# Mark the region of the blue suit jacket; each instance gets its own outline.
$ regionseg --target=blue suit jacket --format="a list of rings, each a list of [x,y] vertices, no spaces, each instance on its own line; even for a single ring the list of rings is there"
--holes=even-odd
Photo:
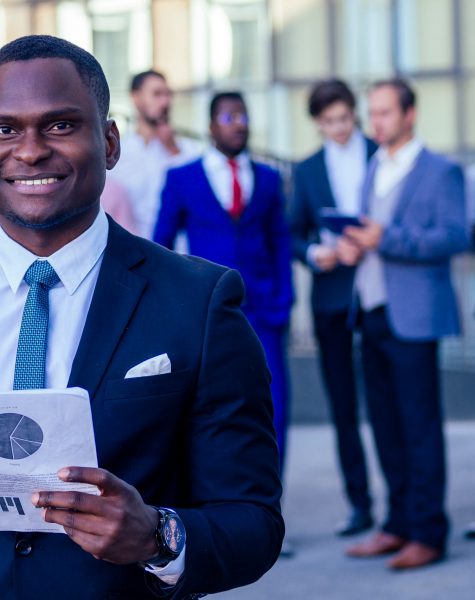
[[[280,490],[277,448],[273,433],[269,377],[261,346],[238,306],[244,292],[239,274],[196,258],[183,257],[130,234],[111,221],[108,243],[86,322],[68,384],[89,390],[99,464],[137,488],[148,504],[174,507],[180,513],[188,533],[184,576],[167,597],[177,600],[196,592],[212,593],[250,583],[259,577],[277,559],[284,528],[279,511]],[[58,599],[79,600],[150,600],[160,593],[159,580],[140,569],[136,564],[116,565],[93,558],[65,535],[0,532],[0,596],[2,600]],[[137,363],[166,352],[173,368],[170,374],[123,379],[127,371]],[[22,538],[29,538],[33,551],[27,556],[20,556],[14,546]]]
[[[190,253],[239,270],[246,286],[246,296],[243,308],[246,313],[263,325],[280,327],[287,324],[292,300],[289,233],[284,217],[280,178],[276,171],[267,166],[253,162],[254,180],[253,195],[238,221],[233,220],[215,197],[204,170],[201,159],[169,171],[162,195],[162,201],[153,240],[172,249],[178,231],[184,230],[188,237]]]
[[[384,262],[384,271],[388,297],[387,309],[389,323],[395,335],[407,340],[432,340],[447,335],[459,333],[460,329],[457,305],[450,274],[450,257],[468,248],[468,229],[466,221],[464,182],[462,169],[441,156],[424,149],[419,155],[413,168],[403,185],[391,222],[385,229],[379,248],[379,252]],[[375,158],[370,165],[363,190],[364,206],[366,211],[373,184],[377,163]]]
[[[297,165],[294,177],[294,186],[293,201],[291,209],[290,222],[293,241],[293,254],[307,266],[307,251],[310,244],[320,242],[320,227],[319,210],[324,207],[335,207],[335,200],[331,189],[325,162],[325,150],[323,148],[316,153]],[[315,312],[320,313],[340,312],[347,309],[351,304],[354,268],[340,266],[330,272],[323,272],[313,271],[312,305]],[[366,138],[367,156],[368,162],[378,146],[371,140]]]

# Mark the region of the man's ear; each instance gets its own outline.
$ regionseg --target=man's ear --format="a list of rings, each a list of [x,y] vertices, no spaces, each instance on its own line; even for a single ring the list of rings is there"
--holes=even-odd
[[[414,128],[416,120],[416,108],[414,107],[409,107],[407,110],[405,115],[406,121],[411,129],[411,130]]]
[[[106,168],[109,170],[113,168],[119,160],[120,154],[120,136],[118,128],[114,120],[107,120],[105,132],[106,146]]]

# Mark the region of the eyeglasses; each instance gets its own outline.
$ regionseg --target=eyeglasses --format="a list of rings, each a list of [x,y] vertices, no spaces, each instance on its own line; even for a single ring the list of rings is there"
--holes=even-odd
[[[249,125],[249,118],[246,113],[238,112],[231,113],[229,112],[218,113],[216,117],[217,122],[221,125],[232,125],[230,124]]]

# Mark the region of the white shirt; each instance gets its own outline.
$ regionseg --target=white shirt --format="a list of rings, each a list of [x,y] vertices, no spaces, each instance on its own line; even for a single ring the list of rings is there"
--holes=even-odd
[[[374,183],[374,204],[369,206],[369,217],[385,227],[390,221],[401,190],[396,188],[411,171],[418,156],[423,147],[422,143],[417,138],[413,138],[390,157],[385,147],[379,148],[375,156],[377,161]],[[355,279],[355,286],[359,296],[361,307],[367,312],[387,303],[387,293],[383,262],[376,248],[366,253],[357,268]]]
[[[60,279],[59,283],[49,291],[49,302],[50,310],[46,362],[45,383],[48,388],[63,388],[67,387],[73,360],[79,344],[95,287],[108,235],[108,221],[102,209],[91,227],[80,236],[50,256],[48,260]],[[38,257],[12,239],[0,228],[0,323],[0,373],[0,391],[12,391],[17,346],[24,305],[30,287],[22,280],[28,268]]]
[[[360,130],[355,129],[347,143],[343,145],[328,139],[324,144],[324,158],[330,184],[337,208],[342,214],[357,215],[361,213],[361,190],[366,170],[367,158],[366,142]]]
[[[147,143],[138,133],[132,132],[121,138],[121,157],[113,170],[109,171],[107,176],[121,183],[129,193],[139,234],[148,239],[152,238],[160,204],[160,194],[164,184],[167,170],[171,167],[180,165],[198,156],[199,152],[199,144],[189,139],[181,138],[176,141],[181,152],[173,156],[158,139],[152,139]]]
[[[374,190],[377,197],[386,196],[392,188],[398,184],[409,172],[412,168],[419,154],[423,148],[423,144],[419,139],[414,137],[396,152],[391,157],[383,146],[376,151],[375,157],[378,162],[374,183]]]
[[[217,199],[225,211],[229,211],[232,207],[233,197],[232,172],[231,168],[228,162],[228,158],[214,147],[209,147],[205,152],[203,156],[203,167],[211,187]],[[241,186],[243,203],[248,204],[252,196],[254,185],[254,175],[250,159],[247,152],[242,152],[235,157],[237,164],[237,177]]]
[[[109,225],[104,212],[101,209],[93,224],[82,234],[47,258],[61,281],[49,291],[49,318],[45,378],[46,388],[67,388],[73,360],[81,338],[97,280],[107,242]],[[0,393],[13,390],[13,382],[17,347],[23,311],[29,287],[23,279],[27,270],[38,257],[9,237],[0,226],[0,321]],[[184,570],[184,550],[178,558],[163,568],[153,571],[164,581],[169,584],[175,584]]]
[[[324,142],[324,160],[332,193],[334,198],[336,207],[339,212],[350,215],[359,215],[361,211],[361,191],[367,167],[367,148],[365,138],[359,129],[355,128],[347,143],[342,145],[328,139]],[[312,268],[319,270],[315,262],[318,258],[323,257],[333,249],[337,242],[337,236],[329,231],[323,229],[320,233],[321,244],[311,243],[307,250],[307,262]]]

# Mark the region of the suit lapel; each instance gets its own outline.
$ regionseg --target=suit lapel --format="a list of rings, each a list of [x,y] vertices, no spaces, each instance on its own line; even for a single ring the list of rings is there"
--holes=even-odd
[[[208,201],[209,209],[209,214],[215,213],[219,219],[224,217],[227,220],[234,221],[230,214],[225,209],[217,197],[209,179],[204,168],[202,158],[199,164],[199,177],[202,178],[202,182],[204,186],[208,193],[203,195],[200,199],[202,201]]]
[[[109,219],[109,237],[102,264],[83,332],[73,364],[68,385],[82,387],[88,390],[91,398],[93,398],[118,343],[146,286],[146,280],[129,270],[144,259],[139,247],[133,243],[133,238]]]
[[[336,205],[333,193],[331,187],[325,160],[325,150],[323,147],[322,150],[315,155],[315,170],[312,169],[312,178],[315,178],[317,182],[321,182],[316,190],[317,194],[316,201],[321,206],[334,208]]]
[[[253,175],[253,183],[252,192],[250,197],[248,201],[245,205],[240,219],[245,219],[251,216],[257,205],[256,200],[258,198],[262,198],[265,193],[263,173],[258,164],[257,165],[252,159],[250,163]]]
[[[362,192],[362,214],[368,215],[369,209],[369,205],[370,195],[374,187],[374,181],[376,169],[378,162],[374,156],[370,161],[368,168],[367,174],[363,185]]]
[[[366,156],[367,162],[368,164],[370,160],[377,150],[377,146],[373,141],[368,138],[365,138],[366,148]]]
[[[406,177],[406,179],[402,187],[400,195],[395,208],[392,221],[397,224],[400,221],[405,210],[412,197],[418,193],[418,188],[424,181],[424,172],[426,168],[426,162],[428,157],[428,153],[424,148],[420,153],[415,162],[414,166]]]

